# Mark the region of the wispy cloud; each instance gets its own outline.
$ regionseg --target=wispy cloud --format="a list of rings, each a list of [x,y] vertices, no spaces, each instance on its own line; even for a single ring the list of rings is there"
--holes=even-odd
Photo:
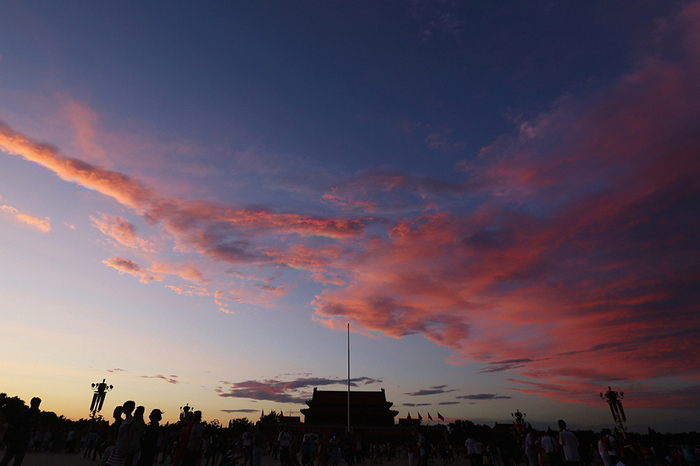
[[[522,368],[528,363],[533,362],[533,360],[529,358],[522,358],[518,359],[501,361],[488,362],[490,363],[483,369],[480,371],[483,373],[508,371]]]
[[[509,399],[513,397],[494,394],[472,394],[474,395],[469,395],[455,396],[459,399],[472,400],[494,400]]]
[[[246,398],[251,399],[303,404],[311,398],[311,394],[306,389],[322,386],[343,385],[347,384],[346,380],[331,378],[304,377],[290,380],[266,379],[257,381],[253,380],[238,382],[222,382],[222,386],[217,389],[220,397]],[[367,377],[350,378],[350,386],[357,387],[382,382],[379,380]]]
[[[414,396],[424,396],[440,394],[448,393],[456,391],[455,389],[446,389],[447,385],[443,385],[439,386],[436,386],[429,389],[425,389],[419,390],[415,392],[405,393],[405,395]]]
[[[103,263],[115,269],[121,273],[126,273],[138,277],[142,283],[148,283],[154,281],[159,281],[163,279],[160,276],[154,273],[150,270],[141,266],[137,263],[131,260],[117,257],[106,260],[104,260]]]
[[[164,196],[131,176],[87,163],[77,159],[64,157],[57,148],[36,142],[4,125],[0,125],[0,148],[7,153],[18,155],[53,171],[61,178],[110,197],[137,213],[152,225],[159,225],[174,242],[175,251],[197,254],[210,260],[236,265],[283,267],[310,272],[316,277],[327,282],[340,283],[330,264],[333,258],[348,251],[348,247],[329,244],[320,248],[311,247],[319,239],[351,242],[362,237],[366,226],[375,220],[368,217],[339,217],[327,218],[299,213],[276,212],[267,208],[244,206],[232,207],[206,201],[195,201]],[[137,236],[131,223],[120,217],[104,215],[92,218],[94,225],[119,244],[144,251],[152,251],[152,243]],[[131,260],[116,258],[105,262],[120,271],[138,276],[141,281],[161,280],[156,265],[142,266]],[[286,288],[269,286],[263,290],[268,295],[283,295]]]
[[[675,375],[679,382],[700,372],[700,357],[693,342],[700,332],[698,293],[693,284],[700,279],[700,248],[694,239],[700,232],[694,213],[700,204],[700,158],[700,104],[683,97],[698,93],[700,44],[693,32],[700,25],[699,4],[693,3],[673,20],[680,53],[672,57],[647,55],[612,88],[580,98],[560,99],[548,112],[519,123],[518,134],[503,137],[482,150],[478,158],[460,164],[467,179],[459,188],[478,202],[478,208],[457,214],[444,209],[402,218],[388,230],[388,239],[371,242],[360,259],[345,261],[352,272],[345,287],[323,291],[314,302],[320,319],[352,319],[370,330],[396,337],[417,333],[455,350],[455,361],[481,360],[490,373],[520,372],[524,376],[546,377],[551,389],[538,391],[541,395],[575,400],[586,388],[614,378],[638,380]],[[679,352],[688,356],[681,359],[671,356]],[[573,379],[578,389],[566,383]]]
[[[410,216],[428,210],[431,205],[439,205],[447,200],[474,193],[475,189],[470,180],[451,181],[431,176],[415,175],[399,169],[383,167],[367,169],[355,175],[335,176],[331,185],[321,187],[324,191],[322,198],[325,202],[345,210],[351,210],[376,215],[402,213]]]
[[[454,12],[454,2],[450,1],[442,1],[438,2],[427,0],[412,0],[409,11],[420,28],[420,35],[423,41],[428,41],[441,36],[447,36],[457,40],[463,33],[464,23]]]
[[[116,241],[119,244],[134,249],[141,250],[147,252],[154,252],[154,246],[146,240],[140,237],[136,234],[136,230],[133,224],[121,217],[103,214],[100,218],[92,216],[90,218],[94,226],[100,230],[104,234]]]
[[[154,379],[160,379],[165,381],[171,384],[176,384],[180,382],[177,380],[178,376],[176,375],[165,376],[160,374],[157,375],[150,376],[144,375],[140,376],[141,378]]]
[[[21,224],[37,230],[43,233],[47,233],[51,231],[51,223],[48,217],[41,219],[19,211],[17,208],[7,205],[0,205],[0,214]]]
[[[673,55],[647,53],[615,84],[584,96],[561,98],[542,114],[520,121],[515,134],[502,136],[474,157],[457,164],[463,178],[458,181],[419,176],[392,169],[372,169],[314,189],[314,204],[339,210],[340,214],[318,215],[319,210],[233,205],[170,196],[132,176],[62,155],[57,148],[39,143],[5,126],[0,126],[0,149],[50,169],[62,179],[106,195],[138,215],[172,241],[173,251],[239,270],[246,267],[301,272],[294,279],[315,281],[323,287],[312,302],[315,320],[338,329],[351,320],[354,330],[398,338],[416,333],[453,351],[452,362],[481,361],[485,372],[507,377],[511,387],[562,400],[590,402],[591,389],[615,378],[630,382],[666,377],[690,386],[700,372],[700,353],[696,343],[699,332],[700,230],[696,213],[700,204],[700,101],[688,97],[700,93],[700,3],[691,3],[666,25]],[[167,284],[181,294],[207,292],[226,313],[232,303],[255,301],[264,304],[290,292],[296,283],[208,284],[206,274],[193,264],[191,270],[159,260],[137,261],[117,255],[104,263],[145,282],[157,282],[174,270],[187,284]],[[231,383],[221,396],[301,402],[300,389],[264,381]],[[135,232],[115,217],[95,217],[110,238],[137,251]]]

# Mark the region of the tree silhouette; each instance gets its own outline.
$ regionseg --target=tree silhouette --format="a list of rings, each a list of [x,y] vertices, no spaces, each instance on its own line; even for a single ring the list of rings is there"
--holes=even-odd
[[[265,414],[261,415],[260,419],[258,422],[258,424],[266,426],[276,426],[280,425],[280,417],[282,413],[278,413],[273,410],[269,414]]]
[[[0,409],[5,415],[11,424],[14,422],[27,406],[23,400],[16,396],[12,397],[8,397],[5,393],[0,393]]]

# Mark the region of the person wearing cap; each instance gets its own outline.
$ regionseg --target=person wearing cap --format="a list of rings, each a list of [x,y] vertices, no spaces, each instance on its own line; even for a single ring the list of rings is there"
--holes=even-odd
[[[138,461],[137,466],[151,466],[154,464],[155,458],[158,452],[158,448],[157,443],[159,435],[159,423],[162,418],[162,411],[158,409],[153,409],[149,416],[149,422],[146,428],[142,439],[141,450],[141,454]]]

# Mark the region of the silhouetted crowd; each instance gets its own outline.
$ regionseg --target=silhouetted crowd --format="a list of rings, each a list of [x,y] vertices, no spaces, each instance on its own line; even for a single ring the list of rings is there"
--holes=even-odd
[[[281,466],[331,466],[365,464],[393,465],[400,462],[409,466],[447,466],[458,460],[473,466],[698,466],[699,446],[689,444],[669,444],[652,435],[625,434],[606,429],[597,434],[590,431],[569,431],[563,419],[558,422],[559,431],[537,431],[528,425],[518,431],[495,435],[490,428],[469,423],[471,430],[458,429],[462,420],[448,426],[418,427],[411,431],[398,430],[392,435],[356,435],[327,428],[319,428],[317,432],[303,424],[286,425],[259,421],[255,426],[245,419],[224,429],[216,423],[202,423],[202,413],[185,407],[177,423],[161,426],[162,411],[154,408],[145,421],[145,408],[129,400],[114,410],[111,421],[67,421],[72,427],[55,431],[39,425],[41,399],[33,398],[30,405],[10,420],[0,412],[0,446],[6,447],[1,466],[20,466],[26,452],[78,453],[102,466],[151,466],[155,464],[171,464],[178,466],[261,466],[263,458],[279,462]]]

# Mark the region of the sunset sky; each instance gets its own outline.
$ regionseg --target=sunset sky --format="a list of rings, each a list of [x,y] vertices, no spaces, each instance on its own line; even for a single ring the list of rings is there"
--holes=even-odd
[[[364,1],[60,2],[13,0],[3,3],[0,32],[0,393],[44,400],[41,408],[76,419],[88,416],[92,383],[105,379],[116,388],[106,397],[105,414],[126,400],[165,411],[164,420],[174,421],[185,402],[204,412],[204,419],[258,418],[262,409],[298,413],[315,388],[344,390],[347,373],[347,323],[351,323],[351,374],[354,390],[384,390],[401,417],[431,414],[483,423],[510,422],[517,408],[537,427],[553,426],[560,417],[576,428],[611,427],[610,413],[597,394],[610,386],[625,393],[624,405],[633,430],[700,431],[700,2],[401,0]]]

